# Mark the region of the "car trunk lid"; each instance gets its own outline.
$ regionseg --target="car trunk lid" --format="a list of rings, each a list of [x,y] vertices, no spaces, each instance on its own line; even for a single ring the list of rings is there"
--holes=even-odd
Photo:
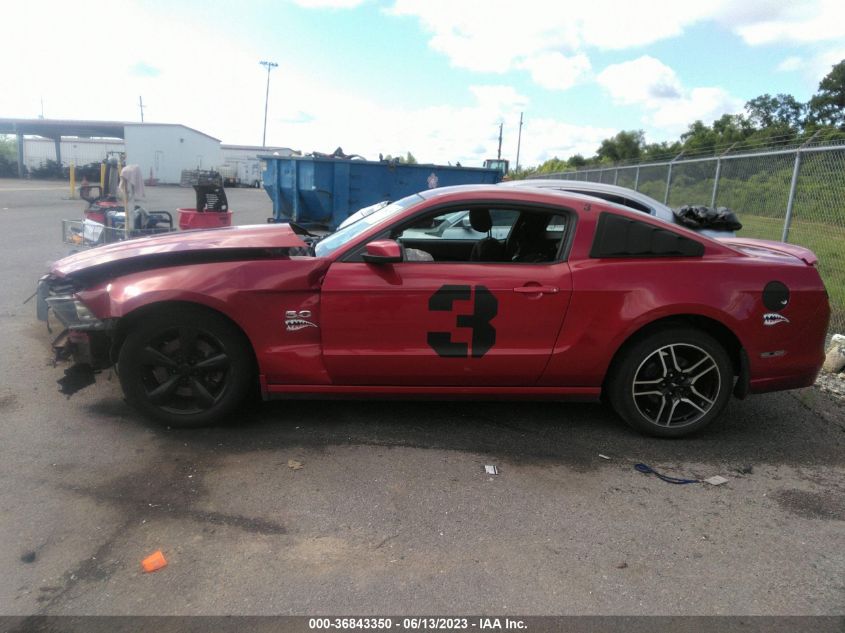
[[[794,244],[751,238],[729,238],[719,240],[723,243],[751,256],[783,259],[788,258],[796,258],[811,266],[817,266],[818,258],[811,250]]]

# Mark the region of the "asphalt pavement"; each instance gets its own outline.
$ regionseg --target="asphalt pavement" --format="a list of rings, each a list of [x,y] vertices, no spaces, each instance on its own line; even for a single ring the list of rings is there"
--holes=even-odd
[[[842,614],[845,601],[845,414],[840,403],[815,389],[765,395],[732,402],[722,419],[694,438],[672,441],[637,436],[602,405],[546,403],[490,403],[298,401],[248,404],[223,427],[182,431],[156,426],[124,404],[116,378],[103,373],[96,384],[68,399],[58,393],[55,382],[63,372],[51,362],[50,336],[25,301],[49,263],[69,251],[60,241],[60,218],[79,219],[83,206],[62,184],[0,179],[0,363],[0,615],[65,614],[400,614],[404,613],[591,614]],[[265,222],[271,201],[261,190],[230,190],[237,224]],[[193,190],[162,187],[148,190],[149,209],[192,206]],[[696,478],[722,475],[726,485],[672,485],[633,469],[639,462],[671,475]],[[140,560],[160,548],[169,564],[155,573],[143,573]],[[499,475],[485,474],[487,464],[497,466]]]

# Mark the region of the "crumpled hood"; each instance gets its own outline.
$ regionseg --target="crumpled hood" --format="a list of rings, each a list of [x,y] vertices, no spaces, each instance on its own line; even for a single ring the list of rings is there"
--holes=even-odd
[[[269,224],[188,231],[181,231],[127,240],[122,242],[93,248],[56,261],[51,268],[51,274],[60,277],[92,277],[106,274],[115,275],[147,269],[196,263],[287,257],[290,248],[308,248],[288,224]]]

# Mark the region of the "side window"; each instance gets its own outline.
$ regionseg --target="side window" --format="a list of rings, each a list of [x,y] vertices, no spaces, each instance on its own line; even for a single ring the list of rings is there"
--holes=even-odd
[[[643,258],[666,257],[701,257],[704,253],[704,246],[699,241],[678,234],[671,230],[662,228],[648,223],[630,219],[613,213],[603,212],[599,218],[590,254],[591,258]]]
[[[410,226],[405,227],[395,234],[395,238],[400,241],[427,239],[452,240],[468,240],[477,241],[488,237],[488,231],[497,239],[506,239],[513,225],[519,216],[519,211],[499,209],[477,209],[469,210],[452,211],[424,217]]]
[[[391,232],[391,238],[396,240],[403,246],[406,262],[425,262],[534,263],[554,262],[560,258],[561,246],[568,232],[568,214],[545,212],[539,209],[487,208],[472,208],[463,210],[435,213],[424,216]]]
[[[524,211],[520,216],[506,244],[506,256],[509,261],[520,263],[544,263],[556,261],[561,257],[562,245],[567,233],[568,224],[566,215],[560,214],[554,214],[532,211]]]
[[[509,232],[518,218],[519,216],[519,212],[514,210],[492,209],[490,212],[493,228],[493,230],[500,229]],[[507,237],[505,235],[501,237]]]

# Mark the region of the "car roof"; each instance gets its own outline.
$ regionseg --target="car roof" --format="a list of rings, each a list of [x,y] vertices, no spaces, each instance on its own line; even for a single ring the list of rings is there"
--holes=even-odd
[[[585,191],[601,192],[625,197],[649,206],[671,210],[667,205],[647,195],[632,189],[611,184],[577,180],[553,179],[528,179],[503,182],[498,186],[519,188],[523,187],[563,189],[575,188]]]
[[[491,199],[507,203],[510,200],[521,201],[549,202],[549,198],[560,198],[559,203],[565,206],[571,206],[573,202],[595,203],[599,202],[604,206],[627,213],[631,213],[632,209],[623,205],[592,196],[587,194],[551,188],[525,186],[504,188],[498,185],[460,185],[443,187],[422,191],[416,194],[426,200],[432,200],[437,198],[469,193],[477,195],[472,197],[480,199],[488,194]],[[506,189],[510,195],[505,197],[501,196]],[[466,202],[473,202],[469,198]],[[642,213],[638,211],[633,213]]]
[[[426,200],[465,193],[482,194],[488,194],[495,199],[503,195],[503,189],[500,185],[480,184],[471,185],[459,185],[442,187],[421,191],[415,194]],[[560,198],[568,198],[590,202],[595,202],[596,198],[587,194],[550,188],[527,186],[521,186],[517,188],[509,188],[512,193],[526,194],[530,197],[538,196]],[[622,206],[602,200],[605,203],[622,208]],[[508,197],[501,200],[511,199]]]

